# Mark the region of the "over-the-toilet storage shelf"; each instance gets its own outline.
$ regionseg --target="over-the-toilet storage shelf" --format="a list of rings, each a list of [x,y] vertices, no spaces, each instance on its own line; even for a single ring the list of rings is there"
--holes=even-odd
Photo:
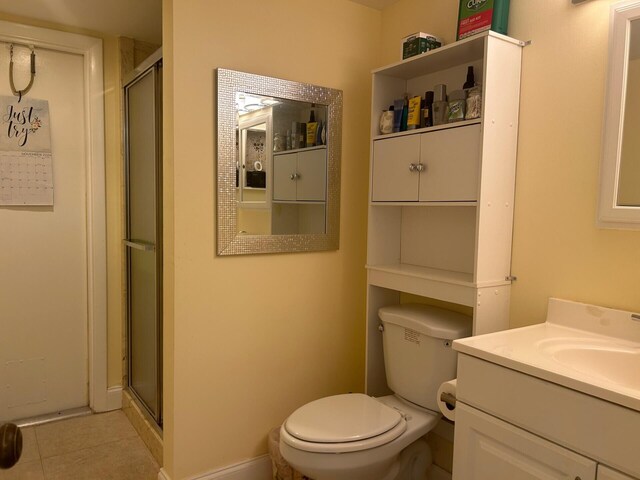
[[[367,345],[366,390],[370,395],[383,395],[389,391],[386,383],[377,311],[381,306],[400,303],[402,292],[473,308],[473,334],[482,334],[507,328],[511,281],[511,255],[521,64],[523,42],[492,32],[481,34],[373,71],[367,267]],[[469,65],[474,67],[476,81],[482,86],[482,116],[478,119],[387,135],[379,135],[379,114],[406,94],[423,96],[437,84],[446,84],[448,92],[461,89]]]

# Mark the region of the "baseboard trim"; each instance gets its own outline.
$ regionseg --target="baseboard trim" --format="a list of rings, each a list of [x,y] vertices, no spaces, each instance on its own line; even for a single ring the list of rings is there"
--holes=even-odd
[[[272,470],[271,461],[269,455],[262,455],[262,456],[251,459],[213,471],[203,475],[193,477],[189,480],[272,480]],[[162,468],[158,475],[158,480],[171,480],[166,471]]]
[[[122,393],[123,389],[120,385],[115,387],[109,387],[107,390],[107,411],[117,410],[122,408]]]

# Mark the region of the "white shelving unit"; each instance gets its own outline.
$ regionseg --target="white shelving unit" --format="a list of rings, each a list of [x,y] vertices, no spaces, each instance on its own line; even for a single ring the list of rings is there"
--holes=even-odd
[[[367,265],[368,275],[367,310],[367,393],[380,396],[389,392],[385,379],[382,349],[377,311],[381,306],[400,303],[402,292],[473,308],[473,334],[482,334],[507,328],[511,279],[511,252],[522,47],[524,43],[493,32],[481,34],[373,71],[370,180]],[[385,135],[379,135],[378,115],[406,93],[423,96],[437,84],[445,84],[449,92],[460,89],[466,78],[467,67],[473,65],[476,81],[482,85],[483,114],[479,119]]]

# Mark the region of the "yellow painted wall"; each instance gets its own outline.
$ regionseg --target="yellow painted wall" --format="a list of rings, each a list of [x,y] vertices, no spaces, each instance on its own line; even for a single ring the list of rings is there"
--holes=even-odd
[[[122,262],[122,184],[120,148],[120,139],[121,123],[119,97],[117,90],[119,83],[119,58],[117,41],[115,37],[88,30],[65,26],[28,18],[5,14],[0,11],[0,20],[23,24],[95,37],[103,39],[104,82],[105,94],[105,126],[106,198],[107,244],[107,286],[108,290],[107,305],[107,352],[108,357],[107,370],[107,383],[109,387],[122,385],[123,319],[123,285]]]
[[[165,181],[172,185],[173,222],[165,232],[166,256],[173,255],[172,281],[165,292],[173,297],[172,314],[165,317],[165,366],[172,370],[165,372],[165,469],[174,480],[266,453],[266,434],[299,405],[328,394],[363,390],[365,293],[365,249],[369,145],[370,75],[379,49],[380,12],[343,0],[325,0],[318,2],[244,0],[242,4],[196,0],[164,1],[165,27],[172,27],[171,39],[165,30],[164,51],[173,88],[172,108],[173,138],[171,169],[165,168]],[[215,162],[214,76],[217,66],[344,90],[340,250],[331,252],[241,256],[220,258],[215,256]],[[265,287],[253,293],[242,282],[249,277]]]
[[[608,34],[609,8],[614,0],[595,0],[575,7],[567,0],[511,0],[509,36],[534,42],[524,50],[519,137],[513,255],[513,272],[518,278],[513,287],[511,301],[511,327],[544,322],[548,297],[552,296],[640,312],[640,232],[598,229],[595,224],[598,188]],[[458,2],[451,0],[401,0],[397,4],[383,11],[383,55],[378,59],[381,65],[399,60],[399,44],[401,38],[417,30],[442,35],[447,43],[455,40]]]

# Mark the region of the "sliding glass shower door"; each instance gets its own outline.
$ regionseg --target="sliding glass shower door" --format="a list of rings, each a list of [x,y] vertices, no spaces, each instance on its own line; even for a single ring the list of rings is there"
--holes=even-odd
[[[162,426],[162,210],[161,75],[161,60],[158,60],[125,85],[126,202],[127,206],[126,236],[125,245],[127,269],[128,386],[131,392],[142,404],[158,425]]]

